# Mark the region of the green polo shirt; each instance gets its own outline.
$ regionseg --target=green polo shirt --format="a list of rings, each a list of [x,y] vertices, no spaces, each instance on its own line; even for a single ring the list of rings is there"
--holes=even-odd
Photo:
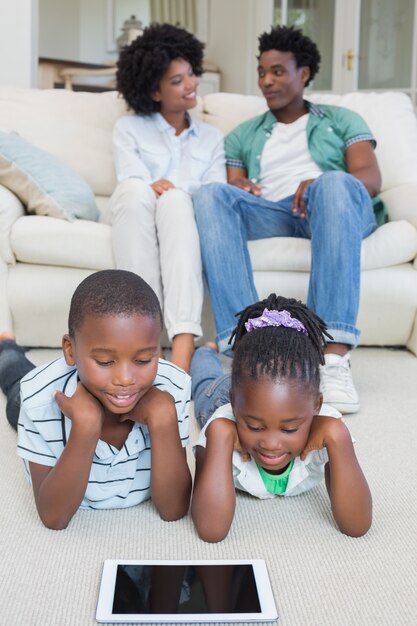
[[[376,142],[369,128],[360,115],[346,108],[329,105],[322,105],[318,106],[306,101],[310,113],[306,129],[308,146],[312,158],[322,171],[331,171],[336,170],[347,171],[345,156],[346,151],[349,146],[357,142],[368,141],[375,147]],[[272,130],[277,121],[274,114],[270,110],[239,125],[225,138],[226,166],[245,169],[248,177],[253,183],[259,183],[260,173],[261,156],[266,142],[272,134]],[[381,199],[377,196],[372,199],[377,223],[380,225],[387,221],[387,211]]]

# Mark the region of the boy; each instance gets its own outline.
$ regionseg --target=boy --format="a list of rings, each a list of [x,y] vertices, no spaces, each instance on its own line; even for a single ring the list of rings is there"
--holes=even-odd
[[[122,508],[135,505],[151,497],[162,519],[175,520],[186,514],[189,505],[191,479],[184,448],[188,441],[188,410],[190,395],[190,378],[186,373],[171,364],[159,359],[162,320],[159,302],[153,290],[135,273],[119,270],[106,270],[90,275],[77,288],[71,300],[68,331],[62,342],[64,357],[35,369],[26,358],[22,349],[9,339],[0,344],[0,382],[5,393],[15,393],[19,370],[27,373],[20,382],[21,404],[18,427],[18,454],[23,458],[42,522],[51,529],[65,529],[78,508]]]

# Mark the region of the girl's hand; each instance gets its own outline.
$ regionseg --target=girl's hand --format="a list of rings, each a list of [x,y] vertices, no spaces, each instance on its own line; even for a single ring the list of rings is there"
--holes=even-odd
[[[321,415],[316,415],[313,419],[308,439],[303,451],[300,456],[301,460],[304,461],[308,454],[314,450],[319,450],[326,447],[327,448],[333,441],[337,441],[342,434],[345,435],[347,428],[343,421],[339,418]]]
[[[162,391],[156,387],[152,386],[139,401],[131,411],[120,416],[120,423],[129,420],[146,425],[150,428],[158,422],[164,421],[167,415],[176,415],[175,403],[173,398],[167,391]]]
[[[100,435],[102,428],[104,416],[104,410],[101,404],[84,386],[81,382],[78,382],[75,393],[70,398],[60,391],[56,391],[54,397],[60,409],[72,422],[74,426],[81,426],[86,428],[95,430]]]
[[[251,459],[250,454],[243,449],[240,442],[235,422],[227,418],[219,417],[211,422],[206,431],[206,437],[208,437],[209,431],[212,437],[219,436],[223,438],[231,437],[232,439],[233,450],[234,450],[240,453],[244,461],[250,461]]]
[[[159,197],[164,193],[170,189],[175,188],[175,187],[171,181],[164,179],[160,179],[162,180],[155,181],[151,186],[155,193],[156,197]]]

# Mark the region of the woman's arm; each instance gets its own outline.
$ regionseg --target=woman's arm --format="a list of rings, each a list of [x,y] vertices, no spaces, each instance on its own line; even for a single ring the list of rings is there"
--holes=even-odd
[[[347,148],[345,155],[347,171],[362,182],[368,191],[371,197],[377,196],[381,189],[381,175],[374,151],[369,141],[363,141],[353,144]]]
[[[232,456],[237,435],[235,423],[228,419],[218,418],[209,425],[206,431],[206,448],[198,446],[196,457],[196,474],[191,509],[191,514],[200,538],[208,542],[217,542],[223,540],[228,533],[234,516],[235,506],[235,489],[233,479]]]

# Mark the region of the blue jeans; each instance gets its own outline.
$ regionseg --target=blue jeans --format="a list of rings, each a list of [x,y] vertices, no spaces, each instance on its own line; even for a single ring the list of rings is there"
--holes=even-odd
[[[13,428],[17,430],[18,421],[20,409],[20,379],[36,366],[26,358],[24,349],[11,340],[8,339],[0,342],[0,388],[7,397],[6,412],[7,419]]]
[[[229,403],[230,384],[231,378],[230,374],[224,374],[218,353],[208,346],[202,346],[193,355],[190,372],[192,380],[192,397],[194,400],[194,408],[196,419],[202,428],[211,416],[219,407]]]
[[[199,232],[203,265],[211,297],[217,333],[216,340],[222,353],[228,350],[228,339],[236,324],[235,314],[259,299],[254,283],[247,241],[280,236],[311,239],[311,270],[307,301],[307,305],[326,322],[335,342],[356,346],[361,332],[355,327],[359,305],[361,241],[375,230],[377,226],[370,197],[364,185],[356,178],[345,172],[332,171],[324,173],[311,184],[304,195],[307,217],[303,219],[292,213],[292,195],[276,203],[257,197],[231,185],[216,183],[201,186],[193,197],[197,224]]]

